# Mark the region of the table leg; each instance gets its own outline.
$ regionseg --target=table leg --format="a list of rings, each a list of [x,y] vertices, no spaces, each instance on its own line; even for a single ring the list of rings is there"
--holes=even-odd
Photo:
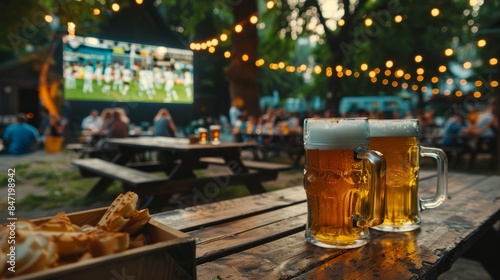
[[[102,177],[96,182],[92,188],[86,195],[85,199],[92,199],[97,197],[106,191],[112,183],[113,183],[114,179],[106,178],[107,177]]]
[[[228,166],[234,175],[249,173],[249,172],[248,168],[244,165],[240,158],[239,153],[237,155],[227,156],[223,157],[227,166]],[[263,186],[259,180],[255,178],[250,178],[245,185],[251,194],[260,194],[266,192]]]
[[[113,179],[107,178],[105,177],[101,177],[94,185],[91,189],[86,195],[85,199],[91,199],[96,197],[105,192],[113,182],[115,180]],[[124,165],[132,158],[135,153],[134,151],[120,151],[113,160],[112,162],[120,165]]]

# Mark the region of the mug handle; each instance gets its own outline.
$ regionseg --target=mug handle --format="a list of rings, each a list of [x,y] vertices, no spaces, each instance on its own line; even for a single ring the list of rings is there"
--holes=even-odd
[[[355,157],[360,160],[368,160],[372,166],[371,170],[374,172],[370,177],[368,196],[368,204],[372,206],[366,210],[369,212],[363,217],[363,221],[358,221],[358,227],[370,227],[382,224],[384,220],[385,208],[386,173],[386,162],[383,154],[377,151],[367,150],[359,146],[355,151]]]
[[[420,210],[435,208],[442,204],[446,199],[447,195],[448,177],[448,162],[447,157],[443,150],[438,148],[420,146],[420,157],[430,157],[435,159],[437,163],[437,188],[436,193],[433,197],[429,198],[419,198]]]

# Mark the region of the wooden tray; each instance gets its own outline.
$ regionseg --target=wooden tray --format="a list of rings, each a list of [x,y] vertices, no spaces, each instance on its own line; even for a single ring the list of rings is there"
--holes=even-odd
[[[194,239],[188,235],[151,219],[141,232],[149,238],[149,244],[145,246],[110,255],[95,258],[44,270],[39,272],[18,276],[10,279],[37,279],[84,280],[113,279],[117,280],[162,279],[196,279],[195,249],[196,245]],[[81,226],[85,224],[95,225],[105,212],[107,208],[97,209],[67,214],[73,224]],[[50,218],[32,220],[37,224],[41,224]]]

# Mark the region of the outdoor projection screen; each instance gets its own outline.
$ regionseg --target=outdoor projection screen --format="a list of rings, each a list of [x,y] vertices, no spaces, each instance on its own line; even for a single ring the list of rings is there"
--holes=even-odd
[[[193,103],[193,52],[189,50],[108,40],[90,37],[66,36],[63,40],[63,56],[64,94],[66,100],[83,101],[151,102],[172,103]]]

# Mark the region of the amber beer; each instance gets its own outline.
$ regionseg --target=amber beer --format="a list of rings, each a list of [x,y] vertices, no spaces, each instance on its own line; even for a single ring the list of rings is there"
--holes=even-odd
[[[367,118],[354,118],[352,119],[306,119],[304,125],[304,142],[306,153],[306,160],[304,178],[304,187],[306,192],[308,208],[307,225],[305,235],[308,242],[321,247],[344,249],[360,247],[367,243],[369,238],[368,228],[379,224],[383,218],[385,165],[381,156],[374,152],[367,150],[369,142],[369,130]]]
[[[220,133],[221,129],[220,125],[212,125],[208,128],[210,129],[211,137],[211,143],[214,144],[220,144]]]
[[[202,144],[206,144],[208,141],[208,132],[206,128],[199,128],[198,131],[200,139],[199,137],[199,143]]]
[[[446,184],[447,162],[445,154],[440,149],[423,147],[419,146],[419,125],[417,120],[413,119],[407,120],[370,120],[370,149],[381,152],[384,156],[386,160],[387,173],[386,178],[386,203],[384,223],[373,228],[385,231],[410,231],[419,227],[421,223],[420,217],[421,205],[423,209],[437,207],[445,200],[446,194]],[[435,197],[425,200],[419,199],[418,190],[419,161],[421,157],[432,157],[438,159],[438,190]]]

